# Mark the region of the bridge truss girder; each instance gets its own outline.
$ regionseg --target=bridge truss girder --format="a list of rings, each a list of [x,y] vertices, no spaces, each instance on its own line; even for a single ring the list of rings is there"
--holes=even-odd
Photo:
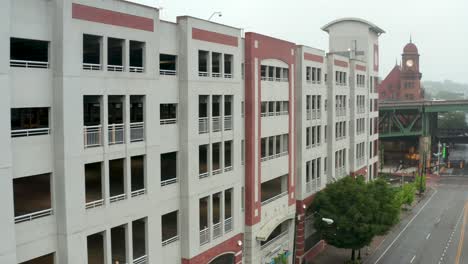
[[[437,122],[437,114],[424,112],[419,109],[398,110],[394,109],[392,110],[384,111],[380,110],[379,123],[379,138],[393,137],[414,136],[426,136],[431,134],[432,128]]]

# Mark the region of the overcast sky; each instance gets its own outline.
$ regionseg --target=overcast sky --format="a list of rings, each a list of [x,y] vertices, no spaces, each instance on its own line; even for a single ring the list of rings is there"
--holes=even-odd
[[[287,1],[269,0],[130,0],[132,1],[162,8],[161,13],[161,19],[175,22],[176,16],[187,15],[206,19],[215,11],[222,11],[222,17],[214,17],[213,21],[245,29],[246,32],[252,31],[328,51],[328,35],[320,29],[325,24],[337,18],[346,17],[359,17],[371,21],[387,32],[380,37],[381,68],[380,75],[384,78],[394,65],[397,58],[400,62],[403,47],[408,42],[411,35],[421,54],[420,61],[423,80],[442,80],[449,79],[454,81],[468,83],[468,0],[310,0],[291,0]]]

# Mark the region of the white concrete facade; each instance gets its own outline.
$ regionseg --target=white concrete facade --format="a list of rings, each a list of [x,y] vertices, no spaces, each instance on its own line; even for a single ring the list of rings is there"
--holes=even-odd
[[[378,111],[370,111],[370,100],[377,99],[376,88],[369,86],[378,76],[378,63],[374,58],[380,30],[364,21],[343,20],[328,25],[325,30],[330,34],[330,53],[313,48],[252,35],[252,43],[243,38],[241,29],[187,16],[178,17],[175,23],[160,20],[158,9],[118,0],[36,0],[8,0],[2,6],[0,32],[0,86],[5,88],[0,101],[0,117],[5,125],[0,128],[0,184],[2,213],[0,217],[0,263],[13,264],[40,260],[46,263],[92,264],[97,263],[206,263],[223,258],[230,263],[269,263],[278,254],[289,252],[286,256],[292,263],[295,248],[296,202],[308,199],[332,181],[353,173],[367,173],[369,179],[375,177],[378,155],[369,156],[370,142],[378,145],[378,133],[369,133],[371,120],[378,117]],[[292,59],[287,61],[250,50],[268,50],[270,42],[285,45],[284,55]],[[29,55],[33,58],[45,49],[45,59],[39,60],[15,57],[15,50],[24,50],[34,45]],[[364,51],[363,56],[347,52],[353,40],[357,40],[357,51]],[[363,158],[356,158],[356,145],[365,144]],[[356,132],[356,119],[364,119],[364,132]],[[357,96],[365,102],[365,111],[356,105]],[[249,80],[254,84],[255,94],[248,96]],[[162,69],[161,65],[173,62],[176,69]],[[253,133],[246,133],[250,126],[245,119],[253,120]],[[345,134],[336,135],[338,122]],[[255,178],[247,179],[249,165]],[[358,74],[364,76],[365,84],[357,81]],[[337,83],[336,72],[345,73]],[[103,249],[95,251],[90,245],[97,245]]]

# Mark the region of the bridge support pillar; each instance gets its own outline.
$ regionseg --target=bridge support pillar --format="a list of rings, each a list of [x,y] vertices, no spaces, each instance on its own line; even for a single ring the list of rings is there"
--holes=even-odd
[[[426,159],[426,169],[429,169],[430,167],[430,162],[432,153],[431,152],[431,136],[420,136],[419,141],[419,145],[420,163],[419,168],[423,168],[423,160]]]

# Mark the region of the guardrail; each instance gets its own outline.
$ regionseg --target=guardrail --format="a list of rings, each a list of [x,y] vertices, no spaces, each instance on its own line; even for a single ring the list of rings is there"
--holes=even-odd
[[[124,143],[125,139],[124,138],[124,129],[125,131],[124,124],[122,123],[118,124],[109,124],[108,127],[108,138],[109,144],[120,144]]]
[[[175,118],[171,118],[173,119],[164,119],[160,120],[160,125],[176,124],[177,123],[177,119]]]
[[[53,209],[51,208],[49,209],[43,210],[27,214],[23,215],[17,216],[14,218],[15,224],[24,222],[31,221],[38,218],[49,216],[53,214]]]
[[[86,209],[90,209],[102,206],[104,205],[104,199],[99,199],[101,200],[97,200],[89,202],[86,203],[85,206]]]
[[[216,169],[212,170],[212,175],[216,175],[221,173],[222,171],[222,169],[220,168],[218,169]]]
[[[209,243],[210,239],[210,230],[207,226],[207,228],[200,230],[200,246]]]
[[[110,203],[121,201],[126,199],[126,195],[124,192],[123,194],[117,195],[110,197]]]
[[[14,67],[33,68],[49,68],[49,62],[37,61],[19,60],[10,60],[10,67]]]
[[[175,70],[160,70],[160,75],[173,76],[177,75],[177,71]]]
[[[102,125],[95,125],[93,126],[85,126],[84,129],[84,146],[85,148],[90,147],[101,146],[102,142]]]
[[[82,69],[85,70],[100,70],[102,69],[102,65],[100,64],[87,63],[83,63],[82,65]]]
[[[179,236],[177,235],[173,237],[165,240],[165,241],[162,242],[162,246],[166,246],[167,245],[175,242],[179,240]]]
[[[277,158],[288,155],[288,151],[285,151],[283,152],[271,155],[264,157],[261,158],[261,162]]]
[[[221,73],[213,72],[212,75],[213,78],[220,78],[221,77]]]
[[[11,133],[11,137],[26,137],[40,135],[46,135],[50,134],[50,128],[38,128],[34,129],[20,129],[12,130]]]
[[[123,72],[124,70],[124,66],[122,65],[107,65],[107,70],[110,71],[119,72]]]
[[[130,123],[130,141],[132,142],[143,141],[144,139],[144,122],[133,122],[135,123]]]
[[[232,130],[232,116],[228,115],[230,116],[224,116],[224,130]]]
[[[129,72],[139,73],[143,73],[144,71],[144,67],[140,66],[129,66]]]
[[[161,186],[165,186],[179,182],[178,181],[178,179],[176,178],[171,178],[173,179],[169,179],[167,180],[161,181]]]
[[[221,236],[222,236],[222,227],[221,222],[217,222],[219,223],[213,224],[213,239],[215,239]]]
[[[224,221],[224,229],[225,233],[227,233],[231,231],[232,231],[232,217],[228,217],[230,218],[226,218]]]
[[[228,166],[224,168],[224,172],[232,171],[233,170],[233,166]]]
[[[212,117],[212,132],[217,132],[221,131],[221,117],[219,116],[214,116],[216,117]]]
[[[208,117],[203,117],[199,118],[199,134],[201,134],[208,133],[209,131],[209,126]]]
[[[233,78],[233,74],[227,73],[225,73],[224,76],[224,78]]]
[[[287,191],[285,192],[283,192],[266,200],[261,202],[261,204],[262,206],[272,202],[276,200],[281,198],[282,197],[287,195]]]
[[[143,255],[143,256],[137,258],[133,260],[133,264],[146,264],[148,263],[147,258],[148,260],[147,255]]]
[[[205,178],[209,176],[209,172],[203,172],[205,173],[200,173],[199,175],[199,179]]]
[[[146,194],[146,189],[144,188],[142,189],[136,190],[131,192],[131,197],[134,197]]]
[[[198,73],[199,77],[209,77],[209,73],[207,72],[199,71],[199,75]]]

